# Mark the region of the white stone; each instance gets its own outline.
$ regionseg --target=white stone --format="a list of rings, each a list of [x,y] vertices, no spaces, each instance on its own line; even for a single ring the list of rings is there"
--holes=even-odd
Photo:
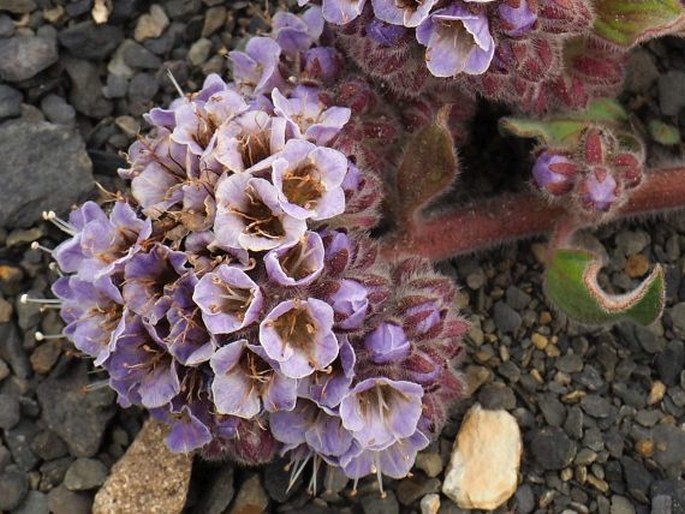
[[[420,503],[421,514],[438,514],[440,507],[440,498],[439,494],[433,493],[425,495],[421,500]]]
[[[521,434],[515,418],[504,410],[484,410],[477,403],[466,414],[454,445],[443,485],[442,492],[456,503],[461,509],[474,509],[493,510],[508,500],[516,490],[522,450]]]

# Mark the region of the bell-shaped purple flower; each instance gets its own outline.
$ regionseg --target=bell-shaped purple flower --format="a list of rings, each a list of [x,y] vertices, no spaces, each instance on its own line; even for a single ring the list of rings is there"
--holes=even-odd
[[[165,293],[165,286],[170,286],[182,275],[186,272],[185,266],[187,258],[184,252],[175,251],[166,246],[156,242],[147,253],[137,253],[127,262],[124,268],[124,284],[122,288],[122,295],[128,308],[133,312],[149,319],[154,323],[164,315],[167,304],[163,301],[163,306],[155,309],[157,303]]]
[[[257,416],[263,408],[270,412],[294,409],[297,392],[297,381],[287,377],[276,371],[262,358],[249,348],[245,339],[229,343],[217,350],[210,360],[210,365],[215,375],[211,386],[214,402],[219,413],[247,419]]]
[[[529,5],[529,0],[513,0],[515,1],[501,2],[498,8],[498,14],[504,26],[504,33],[511,37],[519,37],[529,32],[533,27],[537,19],[537,14]],[[518,2],[518,7],[510,4]]]
[[[395,25],[401,25],[405,27],[416,27],[424,21],[428,17],[431,10],[438,2],[438,0],[372,0],[375,17],[387,23]]]
[[[341,279],[338,284],[338,289],[331,296],[331,304],[335,313],[336,327],[347,330],[351,330],[359,328],[364,321],[369,305],[367,289],[357,281],[348,279]]]
[[[182,193],[181,188],[188,176],[188,170],[194,168],[197,162],[196,156],[189,152],[186,145],[179,144],[172,140],[170,131],[166,128],[158,128],[156,138],[136,141],[129,150],[129,158],[132,166],[128,169],[120,169],[119,174],[123,179],[131,180],[131,191],[132,195],[143,209],[143,213],[151,218],[156,219],[169,208],[179,203],[182,199]]]
[[[256,321],[260,314],[263,304],[263,295],[258,285],[241,269],[226,264],[222,264],[202,277],[194,288],[193,299],[202,311],[202,317],[207,328],[212,334],[227,334],[240,330]]]
[[[220,244],[230,248],[240,248],[253,251],[263,251],[294,243],[302,237],[306,230],[306,222],[290,215],[280,206],[278,189],[265,179],[255,178],[245,172],[229,176],[219,182],[216,192],[217,210],[214,227],[214,231]]]
[[[365,337],[364,341],[364,345],[369,353],[369,357],[371,361],[377,364],[382,364],[400,361],[407,357],[411,349],[410,344],[402,327],[395,324],[383,322],[374,330]]]
[[[308,231],[299,241],[289,246],[282,246],[267,253],[264,258],[265,268],[270,279],[282,286],[302,286],[312,283],[321,273],[324,266],[324,247],[320,236],[316,232]]]
[[[340,460],[344,472],[349,478],[358,479],[370,474],[384,475],[397,479],[401,479],[407,476],[416,458],[417,453],[428,446],[430,440],[421,432],[417,430],[410,436],[396,441],[387,447],[379,450],[369,449],[356,445]]]
[[[168,407],[164,407],[150,410],[150,414],[156,419],[163,422],[168,425],[170,429],[165,441],[169,449],[175,453],[188,453],[203,447],[211,442],[212,438],[212,434],[210,428],[198,418],[189,406],[184,405],[176,412],[171,412]]]
[[[140,317],[134,315],[126,324],[125,330],[118,338],[115,347],[105,365],[110,377],[110,384],[124,399],[134,403],[139,403],[150,409],[165,406],[181,391],[177,366],[166,345],[144,323]]]
[[[272,99],[274,106],[274,112],[287,120],[290,138],[306,139],[320,145],[326,145],[332,140],[349,120],[352,111],[348,108],[335,106],[326,108],[319,99],[319,91],[313,88],[299,87],[289,99],[282,95],[278,89],[274,89],[272,93]]]
[[[124,202],[116,202],[110,215],[106,215],[98,205],[93,202],[86,202],[82,207],[70,215],[68,226],[72,228],[74,236],[57,246],[53,252],[53,256],[64,273],[77,273],[80,278],[86,281],[93,281],[110,274],[116,269],[121,267],[139,248],[141,242],[149,237],[151,232],[151,224],[149,219],[145,220],[140,219],[130,205]]]
[[[188,272],[172,284],[166,287],[164,296],[156,303],[155,308],[156,315],[152,316],[155,332],[168,345],[168,350],[183,366],[196,366],[209,360],[215,349],[216,343],[212,335],[208,332],[199,310],[192,297],[198,279],[192,272]]]
[[[250,172],[258,167],[268,167],[268,158],[283,149],[285,144],[287,121],[282,118],[276,118],[262,111],[248,111],[242,115],[220,126],[216,133],[216,143],[213,152],[213,158],[230,171],[238,173],[245,171]]]
[[[279,364],[280,370],[284,375],[294,378],[301,378],[328,367],[338,355],[339,349],[338,341],[332,330],[334,314],[332,308],[326,303],[313,297],[306,300],[295,299],[284,301],[275,307],[265,318],[260,325],[259,340],[267,355]]]
[[[230,89],[222,82],[224,89],[213,92],[205,101],[198,101],[201,97],[202,91],[195,96],[194,100],[181,104],[174,110],[175,120],[175,126],[171,136],[176,143],[186,145],[191,153],[198,156],[202,154],[209,144],[213,134],[220,125],[247,110],[248,105],[240,94]]]
[[[284,212],[297,219],[324,220],[343,213],[345,205],[344,191],[341,186],[347,171],[347,158],[340,152],[331,148],[319,147],[309,142],[297,139],[291,139],[286,144],[283,150],[272,164],[272,175],[273,185],[277,189],[279,200]]]
[[[366,0],[323,0],[322,5],[322,13],[323,17],[327,22],[339,25],[344,25],[355,19],[361,14],[366,3]]]
[[[125,327],[125,321],[123,300],[117,288],[112,285],[107,278],[101,281],[99,289],[94,283],[80,280],[75,276],[65,277],[57,280],[53,285],[52,289],[56,296],[62,300],[61,315],[67,323],[63,333],[71,339],[77,349],[95,358],[94,364],[99,367],[109,356]],[[105,281],[109,287],[103,287]]]
[[[243,268],[249,265],[249,255],[247,251],[243,249],[222,248],[216,239],[215,234],[211,231],[204,231],[202,232],[195,232],[188,235],[185,240],[185,250],[188,255],[188,261],[196,272],[201,275],[206,271],[212,269],[221,264],[229,264],[241,268]]]
[[[577,165],[567,157],[558,153],[544,151],[537,159],[533,168],[532,173],[535,184],[541,189],[555,196],[559,196],[568,193],[573,188],[578,170]]]
[[[333,83],[339,75],[343,67],[342,59],[340,54],[335,48],[327,47],[312,47],[303,54],[304,70],[303,77],[309,81],[315,81],[327,84]]]
[[[493,57],[495,48],[495,43],[489,31],[488,20],[485,12],[473,12],[462,5],[454,4],[436,11],[416,29],[416,36],[419,43],[427,47],[426,52],[426,60],[429,71],[436,77],[453,77],[460,73],[475,75],[483,74],[489,67]]]
[[[402,439],[408,438],[416,432],[418,422],[421,415],[423,390],[421,386],[412,382],[391,380],[384,377],[374,377],[359,382],[341,401],[339,413],[345,427],[352,432],[356,440],[363,449],[381,450]]]
[[[366,26],[366,31],[368,36],[380,45],[384,47],[392,47],[400,43],[401,41],[407,34],[409,32],[407,28],[401,25],[387,23],[376,18],[372,18]]]
[[[349,451],[353,442],[352,434],[342,426],[340,418],[331,411],[322,408],[307,400],[299,399],[295,408],[288,412],[276,412],[270,415],[270,428],[275,438],[284,445],[285,451],[294,449],[305,444],[319,456],[332,465],[338,465],[338,458]]]
[[[330,369],[316,371],[310,375],[301,379],[298,384],[298,396],[311,400],[321,407],[332,409],[337,407],[348,392],[353,379],[356,359],[355,353],[347,338],[342,338],[338,357],[332,364]]]
[[[314,42],[318,39],[323,30],[323,20],[320,7],[316,6],[312,6],[301,16],[282,11],[275,14],[272,21],[272,37],[279,45],[284,53],[288,55],[294,56],[309,49]]]
[[[278,43],[269,37],[253,37],[248,42],[244,52],[238,51],[233,51],[229,53],[232,64],[233,77],[236,83],[256,95],[271,91],[275,87],[279,87],[283,81],[278,68],[281,52],[281,48]]]

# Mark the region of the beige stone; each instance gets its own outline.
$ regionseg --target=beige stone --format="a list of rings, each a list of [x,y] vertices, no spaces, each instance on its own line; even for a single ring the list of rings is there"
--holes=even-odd
[[[443,485],[442,492],[461,508],[493,510],[509,499],[516,491],[522,448],[521,434],[515,418],[504,410],[488,411],[476,404],[466,414],[454,445]]]
[[[420,503],[421,514],[438,514],[440,507],[440,495],[433,493],[425,495],[421,500]]]
[[[165,429],[159,422],[149,419],[145,424],[126,454],[114,465],[106,482],[96,495],[93,507],[92,514],[175,514],[181,512],[185,503],[191,472],[192,457],[188,454],[174,454],[165,446]]]
[[[169,20],[163,8],[159,5],[153,4],[150,8],[149,14],[145,14],[140,17],[134,31],[134,39],[139,42],[141,42],[147,39],[160,37],[169,24]]]

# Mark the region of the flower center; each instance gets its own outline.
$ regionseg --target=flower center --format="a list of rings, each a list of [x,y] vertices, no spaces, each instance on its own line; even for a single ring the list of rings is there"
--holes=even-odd
[[[280,218],[259,198],[253,188],[248,186],[245,192],[248,198],[248,204],[243,212],[233,208],[232,212],[241,216],[248,222],[243,230],[244,234],[255,235],[272,239],[277,239],[285,236],[285,231]]]
[[[302,279],[313,273],[315,269],[308,260],[309,255],[311,254],[312,250],[306,251],[306,241],[301,240],[294,246],[286,251],[280,260],[280,263],[283,270],[288,276],[296,280]]]
[[[263,359],[246,349],[241,357],[239,365],[245,375],[250,381],[250,387],[246,394],[245,399],[255,390],[258,396],[262,396],[268,386],[274,375],[273,370]]]
[[[399,8],[405,9],[409,9],[413,11],[417,10],[423,4],[423,0],[395,0],[395,6]]]
[[[293,203],[307,209],[314,207],[322,195],[325,189],[322,183],[318,169],[313,162],[309,162],[285,173],[283,180],[283,191],[289,202]]]
[[[273,322],[274,328],[283,343],[283,346],[290,345],[299,349],[308,349],[313,344],[313,336],[316,331],[316,324],[305,307],[298,307],[296,306],[282,315]]]
[[[209,309],[214,313],[220,312],[229,313],[242,321],[254,297],[252,289],[234,287],[225,283],[216,275],[212,277],[212,282],[223,290],[222,294],[217,296],[218,303],[213,303],[209,305]]]
[[[239,149],[243,163],[245,168],[249,168],[265,159],[271,155],[269,139],[267,132],[268,131],[262,130],[253,134],[244,135],[239,141]]]

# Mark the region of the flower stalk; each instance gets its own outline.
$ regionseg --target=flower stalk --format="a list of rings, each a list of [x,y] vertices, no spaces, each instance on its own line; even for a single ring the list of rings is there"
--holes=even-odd
[[[504,243],[536,236],[553,231],[562,221],[574,215],[561,205],[552,205],[537,193],[527,192],[516,194],[506,195],[475,201],[452,210],[444,211],[428,219],[415,221],[402,233],[394,235],[385,240],[383,250],[387,255],[402,253],[428,258],[436,261],[489,249]],[[645,175],[644,182],[617,211],[615,216],[600,222],[604,223],[646,215],[652,215],[685,207],[685,166],[655,169]],[[584,220],[577,220],[576,229],[585,228],[591,224]]]

